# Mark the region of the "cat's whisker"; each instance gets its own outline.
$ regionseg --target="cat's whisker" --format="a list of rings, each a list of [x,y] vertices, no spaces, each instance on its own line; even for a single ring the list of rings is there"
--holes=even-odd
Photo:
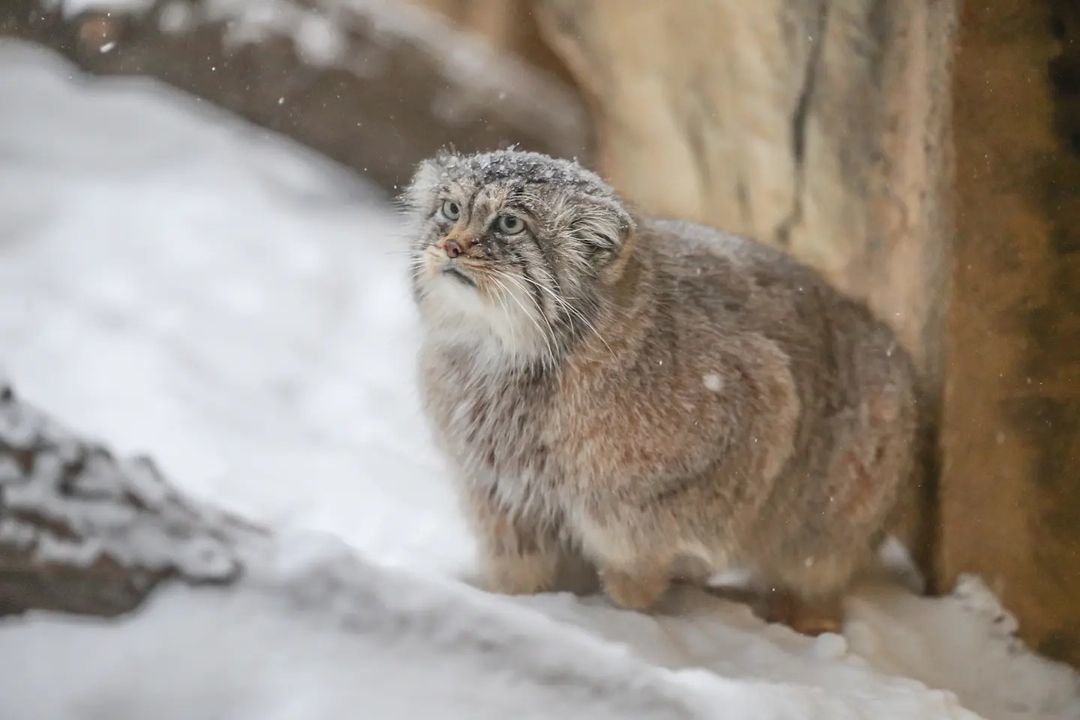
[[[566,306],[565,300],[541,284],[524,276],[515,277],[507,275],[516,281],[521,288],[527,292],[527,288],[520,284],[527,281],[539,289],[547,292],[552,297],[556,304],[557,309],[561,306]],[[576,334],[576,327],[574,326],[572,317],[570,317],[571,330]],[[543,314],[543,308],[539,306],[539,301],[534,301],[538,306],[538,310]],[[531,298],[531,293],[527,293],[529,294]]]
[[[556,355],[551,343],[554,339],[554,333],[549,324],[548,327],[551,333],[546,333],[534,316],[517,297],[499,278],[511,279],[510,276],[503,274],[496,270],[491,269],[492,276],[490,279],[501,287],[506,295],[518,305],[522,312],[530,320],[545,343],[547,351],[547,355],[554,367],[556,360]]]
[[[579,310],[573,307],[566,299],[561,297],[551,289],[545,286],[534,279],[522,277],[521,279],[532,284],[539,289],[545,292],[571,317],[576,317],[581,320],[590,331],[594,333],[599,340],[604,344],[610,354],[614,356],[614,352],[610,346],[591,321]]]
[[[542,307],[536,307],[537,312],[547,327],[550,340],[555,343],[555,347],[559,347],[558,338],[556,333],[553,327],[543,311]],[[531,297],[524,285],[520,284],[520,278],[517,278],[504,271],[492,270],[501,277],[513,283],[524,292]],[[550,358],[554,366],[556,359],[555,354],[549,350]],[[535,300],[532,304],[536,305]]]
[[[511,333],[511,343],[517,348],[517,335],[514,322],[510,314],[510,310],[505,300],[505,292],[494,294],[497,301],[503,313]],[[498,283],[498,281],[492,278],[493,282]]]

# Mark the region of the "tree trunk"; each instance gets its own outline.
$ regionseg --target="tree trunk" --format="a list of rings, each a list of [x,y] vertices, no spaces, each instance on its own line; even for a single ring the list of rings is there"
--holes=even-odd
[[[396,2],[345,3],[315,0],[280,0],[276,3],[230,4],[200,0],[161,0],[146,12],[121,11],[64,16],[54,3],[37,0],[7,0],[0,4],[0,34],[28,38],[63,52],[83,68],[96,73],[149,75],[181,88],[270,129],[286,134],[357,170],[394,192],[410,178],[416,163],[449,143],[466,152],[514,144],[554,155],[588,157],[588,120],[577,95],[555,78],[455,28],[432,13]]]
[[[955,80],[955,137],[958,173],[955,273],[946,334],[947,368],[943,422],[942,559],[946,581],[966,572],[979,572],[1020,618],[1020,635],[1045,654],[1080,665],[1080,6],[1067,0],[1003,0],[993,3],[964,3]]]
[[[117,459],[101,446],[78,439],[17,398],[9,385],[0,378],[0,615],[40,609],[114,617],[135,608],[162,580],[178,579],[195,584],[224,584],[237,578],[242,570],[237,541],[258,531],[233,518],[190,501],[172,489],[148,459]]]

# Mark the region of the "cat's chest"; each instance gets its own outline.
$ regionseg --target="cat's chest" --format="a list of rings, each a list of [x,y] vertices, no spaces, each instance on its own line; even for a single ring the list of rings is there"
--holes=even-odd
[[[544,386],[534,378],[508,373],[483,372],[454,357],[426,357],[422,366],[422,384],[429,416],[444,449],[470,479],[507,483],[538,482],[551,474],[551,459],[546,426],[548,398]]]

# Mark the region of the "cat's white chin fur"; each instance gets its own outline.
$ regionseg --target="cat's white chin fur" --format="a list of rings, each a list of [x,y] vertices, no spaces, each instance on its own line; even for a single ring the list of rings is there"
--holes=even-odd
[[[548,353],[543,320],[535,308],[530,297],[522,296],[512,284],[504,283],[502,287],[486,291],[444,271],[445,263],[428,263],[423,280],[426,292],[420,303],[421,314],[429,340],[471,347],[491,361],[511,364],[531,360]]]

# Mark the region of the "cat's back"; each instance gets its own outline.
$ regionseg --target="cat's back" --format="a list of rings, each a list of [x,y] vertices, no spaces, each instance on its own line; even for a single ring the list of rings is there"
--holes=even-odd
[[[666,305],[670,321],[690,347],[707,353],[709,345],[723,345],[736,336],[754,336],[774,346],[795,378],[804,401],[835,407],[856,401],[865,374],[909,376],[909,361],[889,328],[872,315],[864,305],[838,292],[817,272],[782,252],[750,239],[684,221],[652,220],[644,222],[641,241],[656,263],[658,301]]]
[[[715,310],[726,310],[731,313],[749,306],[762,309],[769,304],[782,305],[775,310],[791,311],[801,304],[810,305],[816,297],[832,300],[840,299],[838,294],[813,270],[801,264],[785,253],[751,239],[706,226],[678,220],[654,219],[644,223],[642,241],[654,255],[660,271],[670,285],[671,291],[684,293],[689,300],[718,305]]]
[[[673,320],[689,331],[703,323],[721,332],[756,333],[787,347],[795,345],[809,352],[821,344],[825,336],[835,331],[835,321],[846,323],[863,318],[849,318],[838,310],[846,301],[815,272],[784,253],[750,239],[688,222],[661,219],[646,221],[640,241],[653,259],[657,270],[657,290],[660,302],[669,305]]]

